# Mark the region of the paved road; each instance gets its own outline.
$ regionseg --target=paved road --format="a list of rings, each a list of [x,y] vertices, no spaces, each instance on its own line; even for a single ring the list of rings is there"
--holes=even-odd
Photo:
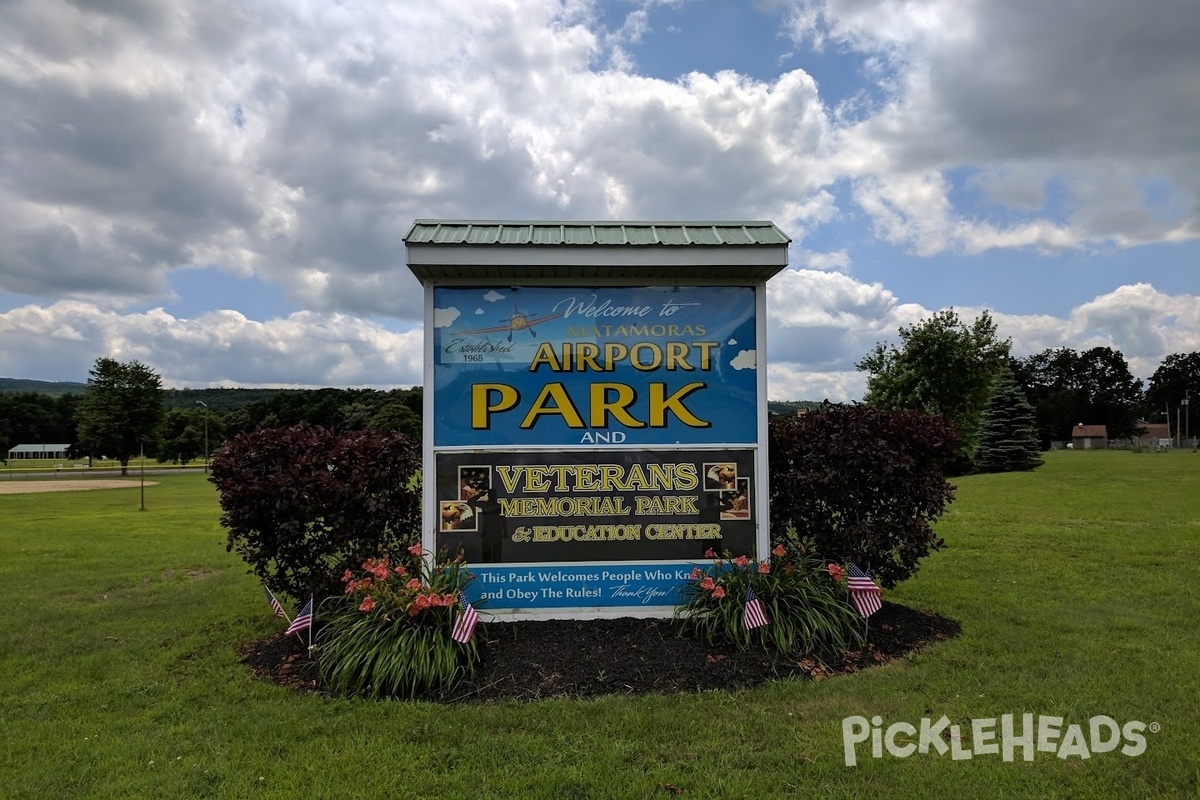
[[[50,479],[69,479],[73,480],[104,477],[104,478],[121,477],[120,467],[66,468],[50,471],[44,469],[36,470],[0,470],[0,480],[15,480],[39,478]],[[157,465],[145,467],[145,476],[159,475],[204,473],[205,469],[203,465],[190,465],[183,467],[178,466]],[[141,468],[130,466],[126,478],[138,478],[142,473]]]

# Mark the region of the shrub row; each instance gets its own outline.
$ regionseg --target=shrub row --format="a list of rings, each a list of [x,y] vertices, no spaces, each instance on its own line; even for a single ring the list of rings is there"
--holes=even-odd
[[[300,424],[287,429],[260,429],[229,439],[213,461],[211,479],[219,490],[229,550],[236,550],[262,582],[299,600],[313,594],[331,599],[323,615],[322,668],[331,684],[350,694],[409,696],[445,689],[475,663],[474,646],[460,647],[448,637],[458,607],[447,599],[470,579],[456,562],[443,559],[429,575],[421,573],[419,550],[421,507],[419,445],[402,435],[370,431],[343,433]],[[959,439],[952,425],[934,414],[826,404],[801,416],[771,420],[768,447],[772,556],[765,562],[750,561],[750,554],[714,554],[711,568],[694,572],[679,613],[689,630],[702,638],[788,653],[860,644],[856,616],[824,565],[856,562],[889,588],[916,573],[919,561],[941,545],[931,526],[954,496],[944,470],[957,451]],[[742,618],[748,588],[755,590],[770,623],[750,628]],[[377,577],[353,577],[363,569]]]

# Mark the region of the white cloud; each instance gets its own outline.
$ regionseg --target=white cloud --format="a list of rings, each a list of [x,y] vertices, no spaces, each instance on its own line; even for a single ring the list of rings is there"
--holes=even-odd
[[[337,314],[328,315],[305,312],[263,322],[250,320],[235,311],[213,312],[190,320],[176,318],[159,309],[139,314],[122,314],[77,301],[62,301],[46,307],[28,306],[0,314],[0,336],[8,345],[0,351],[0,374],[61,381],[42,372],[45,363],[69,364],[73,380],[83,380],[98,357],[143,361],[160,375],[166,387],[197,386],[341,386],[386,387],[419,385],[423,377],[422,330],[391,332],[374,323]],[[80,348],[81,339],[90,345]]]
[[[1160,0],[1152,12],[1125,1],[1034,4],[997,0],[783,0],[800,64],[814,42],[859,67],[860,85],[835,109],[803,68],[764,78],[683,70],[667,81],[638,73],[637,48],[652,29],[658,2],[634,3],[610,31],[595,4],[581,0],[451,0],[426,4],[122,2],[13,1],[0,28],[0,243],[0,296],[26,305],[0,313],[0,373],[78,379],[99,355],[143,355],[174,381],[316,384],[421,376],[417,331],[425,295],[404,265],[403,237],[412,218],[767,218],[795,237],[792,268],[771,281],[768,293],[771,386],[853,398],[862,388],[853,364],[875,344],[932,312],[891,283],[860,282],[842,273],[891,256],[890,246],[921,255],[959,253],[970,270],[976,253],[1021,249],[1078,253],[1200,238],[1200,162],[1197,158],[1200,15],[1194,0]],[[1198,349],[1195,295],[1169,295],[1132,283],[1057,315],[994,315],[1018,346],[1119,346],[1144,375],[1163,354]],[[223,298],[225,309],[187,319],[144,309],[169,302],[173,269],[214,268],[277,290],[305,313],[261,321],[235,297]],[[368,319],[388,319],[407,333],[395,334]]]
[[[1191,0],[1163,0],[1151,14],[1119,0],[1033,6],[1001,0],[964,3],[947,0],[796,0],[792,5],[792,35],[798,42],[834,40],[877,68],[877,96],[856,106],[857,119],[838,131],[837,158],[847,174],[859,176],[855,197],[875,220],[879,235],[922,256],[949,250],[973,253],[995,248],[1079,248],[1106,242],[1129,247],[1138,243],[1183,241],[1200,237],[1200,162],[1196,162],[1193,132],[1200,127],[1200,108],[1193,91],[1200,82],[1200,62],[1193,53],[1200,30],[1200,10]],[[950,186],[982,189],[986,201],[1003,203],[1021,215],[1003,224],[977,216],[977,210],[949,197]],[[1065,203],[1053,204],[1045,188],[1057,178]],[[1165,189],[1168,200],[1157,201],[1148,196]]]
[[[855,371],[826,371],[814,372],[795,369],[791,364],[768,366],[768,399],[777,401],[811,400],[837,402],[856,402],[861,400],[866,391],[866,374]]]
[[[1120,287],[1072,310],[1070,320],[1072,327],[1098,346],[1108,346],[1121,351],[1126,357],[1132,372],[1139,377],[1148,378],[1168,354],[1200,351],[1200,295],[1169,295],[1158,291],[1148,284],[1134,284]]]
[[[115,303],[151,302],[166,295],[165,274],[175,268],[216,264],[281,285],[295,301],[315,310],[421,318],[420,292],[402,268],[404,223],[417,216],[454,217],[527,217],[773,218],[793,230],[830,219],[837,211],[822,186],[834,178],[829,123],[811,76],[797,69],[764,83],[731,72],[686,74],[677,82],[649,79],[621,69],[595,70],[606,41],[584,5],[537,0],[476,4],[464,0],[427,5],[298,5],[266,1],[230,6],[146,2],[120,10],[27,0],[16,4],[15,24],[0,41],[19,56],[0,66],[0,105],[14,122],[3,141],[9,167],[0,183],[0,236],[11,245],[0,256],[0,290],[47,297],[112,298]],[[617,40],[636,43],[645,13],[634,12]]]
[[[1055,5],[1021,10],[1005,0],[960,3],[949,0],[795,0],[788,15],[796,41],[831,40],[877,64],[878,99],[854,122],[829,112],[808,72],[796,69],[764,82],[729,71],[685,74],[673,82],[637,75],[630,64],[597,70],[608,49],[640,43],[655,2],[635,6],[617,31],[604,32],[589,5],[541,0],[426,5],[295,5],[264,0],[231,7],[147,2],[112,8],[27,0],[14,4],[4,45],[14,56],[0,65],[0,102],[12,123],[3,141],[9,168],[0,183],[0,236],[11,245],[0,257],[0,289],[40,296],[142,302],[163,296],[168,270],[216,263],[283,285],[296,300],[314,309],[420,318],[418,292],[399,266],[405,222],[418,215],[495,217],[514,207],[528,217],[771,218],[798,237],[841,214],[829,187],[846,177],[881,238],[920,253],[1183,240],[1200,235],[1199,174],[1192,135],[1200,120],[1191,87],[1200,83],[1200,63],[1192,55],[1200,24],[1192,0],[1165,0],[1153,15],[1107,0],[1069,10]],[[1001,222],[978,217],[950,195],[962,184],[1024,216]],[[850,262],[846,249],[803,254],[804,267],[841,270]],[[1070,199],[1068,216],[1049,210],[1045,186],[1055,177]],[[1147,200],[1146,187],[1165,186],[1166,199]]]
[[[460,311],[456,308],[451,307],[447,308],[435,308],[433,316],[433,327],[438,328],[443,328],[448,327],[460,317]]]
[[[948,250],[969,254],[978,254],[992,249],[1033,247],[1048,250],[1082,247],[1087,238],[1078,231],[1043,218],[1002,226],[966,219],[955,212],[949,198],[950,187],[941,172],[920,174],[906,174],[866,178],[856,183],[855,199],[873,219],[877,235],[918,255],[929,256]],[[1118,238],[1114,234],[1106,238]]]
[[[1122,353],[1135,377],[1147,380],[1168,354],[1200,351],[1200,295],[1171,295],[1158,291],[1151,284],[1139,283],[1120,287],[1075,307],[1064,317],[1049,315],[1017,315],[991,311],[999,337],[1013,339],[1013,355],[1023,357],[1048,349],[1064,347],[1080,351],[1098,347],[1109,347]],[[962,318],[973,318],[981,309],[962,308],[958,310]]]
[[[752,350],[742,350],[731,360],[730,364],[735,370],[752,369],[756,369],[757,365],[756,351]]]
[[[129,315],[79,301],[62,301],[46,306],[30,305],[0,313],[0,374],[48,380],[83,379],[97,357],[141,360],[161,375],[168,386],[409,386],[421,383],[423,372],[422,330],[417,327],[395,333],[369,321],[346,315],[303,312],[258,322],[233,311],[212,312],[193,319],[177,318],[159,309]],[[770,282],[768,296],[768,384],[771,399],[860,400],[866,378],[853,367],[878,341],[895,341],[898,328],[917,323],[934,313],[914,304],[901,304],[882,287],[859,283],[845,275],[804,270],[783,272]],[[1001,337],[1012,338],[1015,356],[1026,356],[1050,348],[1111,347],[1124,353],[1134,375],[1146,380],[1169,353],[1200,351],[1200,295],[1167,295],[1144,283],[1124,286],[1079,305],[1064,316],[1012,314],[990,309]],[[756,352],[742,350],[733,366],[757,366]],[[968,323],[983,309],[962,307],[955,310]]]
[[[894,322],[897,309],[903,309],[891,292],[879,284],[865,284],[845,274],[802,269],[787,269],[775,276],[768,284],[768,318],[783,330],[826,325],[847,328],[890,326]]]
[[[799,250],[796,255],[806,268],[817,270],[832,270],[843,271],[850,266],[851,260],[845,248],[829,252],[816,252]]]

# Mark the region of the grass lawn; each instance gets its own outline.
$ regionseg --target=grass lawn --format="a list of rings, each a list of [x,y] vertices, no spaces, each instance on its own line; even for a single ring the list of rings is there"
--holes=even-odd
[[[237,644],[279,630],[259,587],[236,556],[226,553],[215,491],[201,474],[156,476],[142,512],[138,487],[74,493],[0,495],[0,798],[310,798],[871,797],[1196,797],[1200,786],[1200,454],[1053,452],[1038,472],[958,478],[958,498],[937,528],[948,545],[886,599],[953,617],[963,624],[962,636],[890,665],[822,682],[784,682],[745,692],[470,706],[351,701],[301,695],[252,679],[234,655]],[[841,720],[854,715],[912,724],[944,716],[963,728],[968,749],[971,720],[1008,715],[1059,716],[1087,732],[1091,716],[1157,724],[1140,756],[1098,751],[1086,759],[1039,751],[1032,762],[978,754],[966,761],[931,753],[873,759],[869,740],[858,746],[855,767],[845,764]]]

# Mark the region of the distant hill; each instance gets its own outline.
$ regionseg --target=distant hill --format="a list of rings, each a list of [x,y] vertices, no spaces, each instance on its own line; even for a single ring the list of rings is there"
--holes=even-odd
[[[195,408],[198,403],[205,403],[212,412],[221,412],[239,409],[261,400],[266,400],[282,393],[300,393],[305,390],[285,389],[245,388],[206,388],[204,389],[169,389],[164,391],[164,407],[168,409],[183,408]]]
[[[228,411],[244,407],[260,400],[268,399],[280,393],[302,393],[307,390],[254,388],[231,389],[219,388],[199,389],[169,389],[164,391],[164,406],[169,409],[195,407],[199,401],[206,404],[213,411]],[[87,383],[69,382],[55,382],[8,378],[0,378],[0,392],[32,392],[57,396],[85,392]],[[798,411],[815,408],[821,405],[820,401],[803,400],[799,401],[769,401],[768,413],[772,415],[794,416]]]
[[[198,402],[204,403],[213,411],[228,411],[246,406],[260,400],[268,399],[282,392],[292,392],[300,390],[291,390],[256,388],[238,389],[207,388],[203,389],[164,389],[164,405],[167,409],[178,408],[195,408]],[[72,382],[57,382],[10,378],[0,378],[0,393],[34,393],[55,396],[84,393],[88,383]]]
[[[69,382],[54,382],[0,377],[0,392],[32,392],[57,396],[61,395],[83,393],[87,387],[87,383]]]

